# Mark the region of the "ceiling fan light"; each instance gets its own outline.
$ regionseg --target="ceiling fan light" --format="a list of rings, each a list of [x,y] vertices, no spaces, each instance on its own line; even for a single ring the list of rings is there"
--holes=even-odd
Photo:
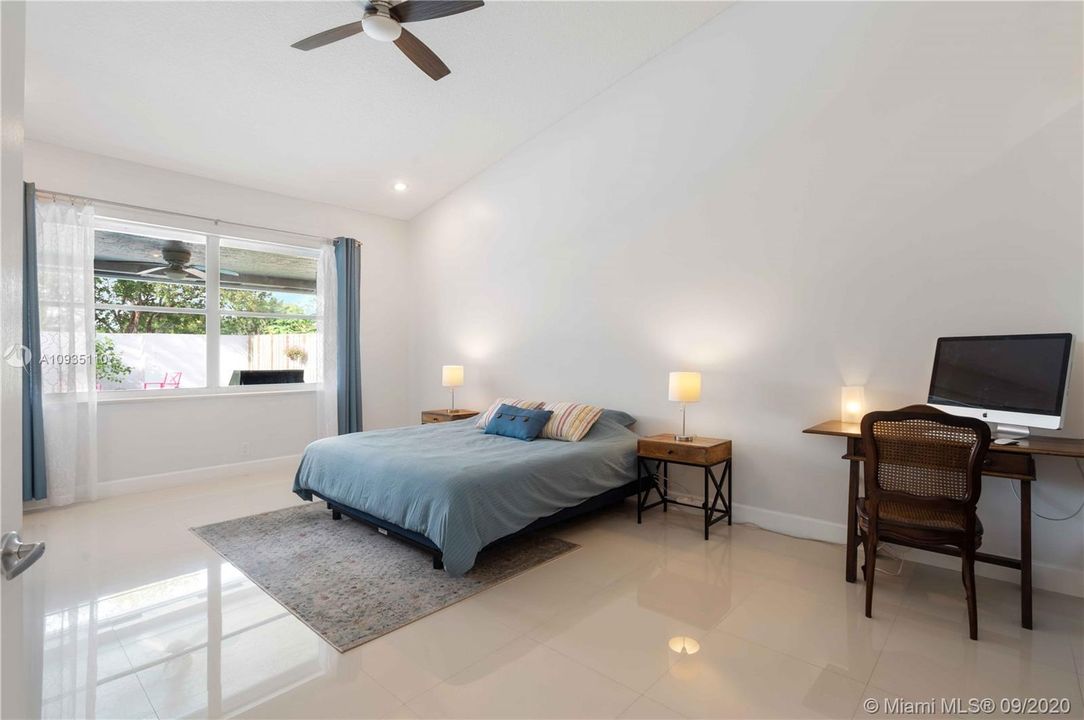
[[[187,273],[181,268],[171,267],[162,272],[167,278],[177,280],[183,280],[187,278]]]
[[[383,42],[393,42],[399,38],[401,33],[401,27],[399,22],[388,16],[374,13],[363,18],[362,25],[365,34],[375,40]]]

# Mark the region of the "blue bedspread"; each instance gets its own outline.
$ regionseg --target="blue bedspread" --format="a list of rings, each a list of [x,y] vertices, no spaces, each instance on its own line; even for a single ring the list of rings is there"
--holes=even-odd
[[[621,414],[607,411],[582,441],[575,443],[541,439],[530,442],[484,433],[475,426],[475,419],[350,434],[318,440],[306,447],[292,490],[304,499],[313,500],[312,492],[424,535],[442,550],[445,569],[452,575],[462,575],[473,566],[477,553],[491,542],[521,529],[536,520],[635,480],[636,435],[619,422]]]

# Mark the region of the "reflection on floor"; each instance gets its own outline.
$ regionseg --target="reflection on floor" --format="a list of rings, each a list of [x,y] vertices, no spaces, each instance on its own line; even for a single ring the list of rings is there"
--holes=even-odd
[[[863,585],[842,582],[842,547],[783,537],[747,526],[719,529],[708,543],[701,540],[695,516],[653,512],[637,527],[631,505],[562,527],[555,532],[583,548],[346,654],[341,655],[188,532],[188,527],[292,504],[288,478],[249,478],[119,498],[27,516],[26,535],[48,541],[48,555],[26,579],[40,603],[43,717],[541,717],[863,717],[864,699],[906,698],[1035,696],[1068,698],[1077,712],[1084,683],[1084,602],[1040,591],[1036,598],[1036,631],[1019,629],[1017,589],[1005,582],[979,581],[980,643],[970,642],[958,573],[904,563],[899,576],[879,576],[873,620],[862,617]]]
[[[207,569],[157,582],[44,616],[43,718],[68,718],[80,716],[138,717],[230,714],[265,697],[269,688],[281,689],[314,678],[326,669],[322,659],[329,649],[291,619],[290,615],[227,563],[212,563]]]

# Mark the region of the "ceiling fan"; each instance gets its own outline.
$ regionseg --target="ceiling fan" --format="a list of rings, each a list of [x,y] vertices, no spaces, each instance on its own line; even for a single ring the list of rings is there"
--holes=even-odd
[[[182,280],[187,279],[191,276],[202,280],[206,280],[206,269],[203,265],[191,265],[191,251],[184,247],[172,246],[167,246],[162,249],[162,261],[166,264],[160,264],[135,273],[135,275],[152,278],[163,278],[173,280]],[[222,269],[219,274],[237,277],[239,273],[229,270]]]
[[[361,20],[327,30],[297,42],[290,46],[304,51],[308,51],[363,32],[374,40],[394,43],[413,63],[434,80],[438,80],[449,74],[450,70],[437,55],[409,31],[402,27],[402,23],[414,22],[439,18],[461,13],[484,6],[483,0],[408,0],[394,5],[390,0],[368,0],[365,4],[365,12]]]

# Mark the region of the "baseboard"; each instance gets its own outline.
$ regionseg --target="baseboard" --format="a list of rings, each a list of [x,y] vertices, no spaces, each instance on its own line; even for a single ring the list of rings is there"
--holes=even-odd
[[[1077,597],[1084,597],[1084,574],[1077,570],[1060,566],[1054,566],[1033,561],[1033,587]],[[901,548],[897,551],[908,560],[932,566],[959,571],[961,561],[957,558],[910,548]],[[976,563],[976,574],[985,577],[1019,583],[1019,571],[1008,568],[982,563]]]
[[[793,536],[837,544],[844,544],[846,537],[846,527],[842,524],[794,514],[734,503],[734,517],[737,522],[751,523],[767,530]]]
[[[296,469],[300,456],[296,454],[241,462],[121,479],[99,483],[97,487],[97,495],[99,499],[180,486],[197,483],[264,473],[285,471],[291,473]]]
[[[846,528],[844,524],[746,505],[734,504],[735,521],[751,523],[768,530],[788,535],[838,544],[844,544],[846,536]],[[1076,569],[1033,562],[1033,585],[1037,588],[1084,598],[1084,573]],[[937,567],[958,570],[960,561],[956,558],[909,548],[899,548],[900,554],[906,554],[907,560]],[[979,562],[976,566],[976,575],[1019,583],[1019,572],[1011,569]]]

